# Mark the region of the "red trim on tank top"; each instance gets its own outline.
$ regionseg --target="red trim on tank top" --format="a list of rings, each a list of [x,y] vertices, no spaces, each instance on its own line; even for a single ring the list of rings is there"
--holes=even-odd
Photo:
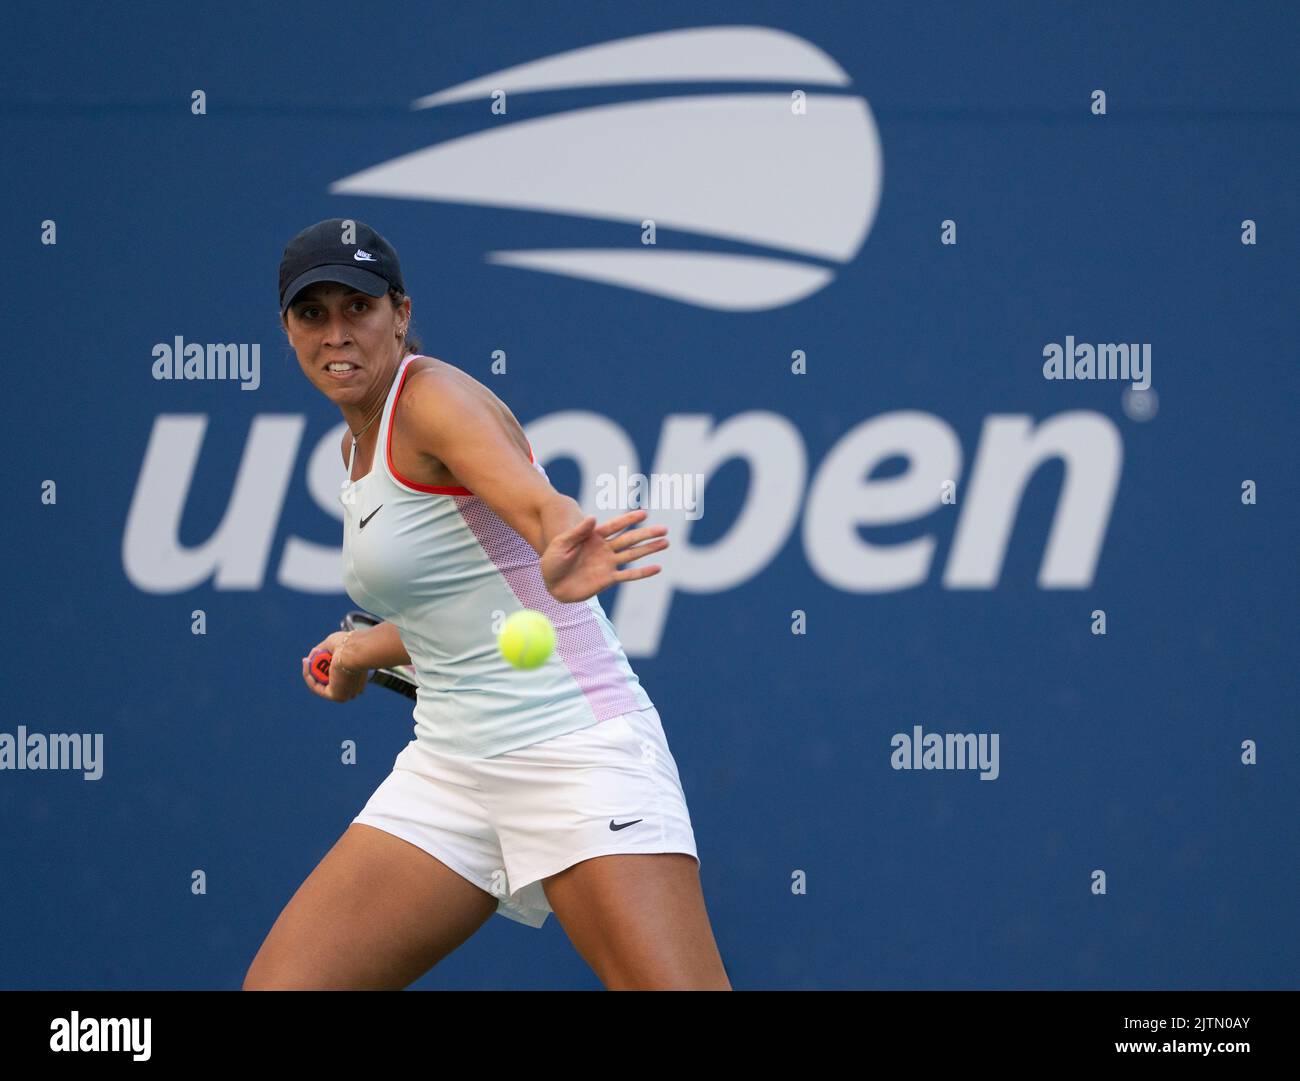
[[[386,444],[386,458],[389,470],[398,481],[411,488],[424,493],[450,495],[470,496],[474,494],[468,488],[457,486],[433,486],[420,484],[405,477],[396,469],[391,452],[391,443],[393,426],[392,422],[405,381],[410,372],[409,363],[403,370],[394,399],[392,411],[389,417]],[[529,446],[530,464],[536,461],[531,446],[531,442],[526,440]]]

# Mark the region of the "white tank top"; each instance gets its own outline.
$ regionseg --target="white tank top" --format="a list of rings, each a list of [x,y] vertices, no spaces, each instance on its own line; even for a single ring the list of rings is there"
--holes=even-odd
[[[652,705],[597,598],[561,604],[545,589],[534,548],[467,488],[419,485],[397,473],[391,454],[391,419],[414,353],[403,359],[384,405],[371,472],[345,487],[339,498],[344,507],[343,575],[346,592],[356,605],[397,626],[419,682],[413,717],[415,738],[436,751],[463,757],[490,757]],[[514,669],[499,653],[493,621],[525,608],[543,611],[556,627],[556,647],[546,663],[534,670]],[[529,447],[533,467],[546,476]]]

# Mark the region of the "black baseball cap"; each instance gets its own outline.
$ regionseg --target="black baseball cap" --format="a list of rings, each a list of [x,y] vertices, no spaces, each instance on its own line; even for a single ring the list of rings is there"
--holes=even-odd
[[[350,219],[332,218],[317,223],[303,230],[289,242],[284,250],[279,271],[280,307],[283,315],[299,291],[311,284],[323,281],[340,282],[373,297],[383,296],[392,285],[405,293],[397,253],[381,235],[364,223]],[[345,225],[350,227],[356,243],[343,243]]]

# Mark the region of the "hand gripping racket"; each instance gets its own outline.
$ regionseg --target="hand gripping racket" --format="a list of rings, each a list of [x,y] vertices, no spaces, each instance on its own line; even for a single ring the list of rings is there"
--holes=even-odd
[[[399,665],[388,668],[375,669],[370,672],[369,681],[416,700],[418,683],[414,667],[409,665]],[[309,657],[309,670],[318,683],[329,683],[329,667],[333,652],[327,650],[317,650]],[[340,625],[341,630],[348,631],[373,627],[382,621],[362,611],[352,610],[344,617]]]

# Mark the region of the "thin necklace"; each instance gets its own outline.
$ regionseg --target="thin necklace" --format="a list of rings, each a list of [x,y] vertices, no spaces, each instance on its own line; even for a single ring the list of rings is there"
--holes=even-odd
[[[374,413],[359,432],[352,433],[352,441],[347,472],[347,477],[350,482],[354,463],[355,453],[358,440],[368,429],[381,414],[396,377],[396,369],[393,378],[390,382],[389,387]]]
[[[387,399],[387,391],[379,405],[365,425],[358,432],[352,433],[353,442],[354,446],[358,440],[368,429],[372,425],[379,415]]]

